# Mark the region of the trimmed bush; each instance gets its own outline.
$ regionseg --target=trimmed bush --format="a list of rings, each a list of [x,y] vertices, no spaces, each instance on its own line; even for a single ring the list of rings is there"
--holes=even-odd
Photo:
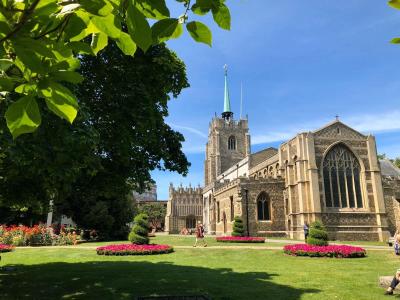
[[[243,222],[241,218],[237,216],[234,219],[233,229],[232,236],[236,237],[240,237],[244,236],[244,231],[245,233]]]
[[[142,245],[147,244],[149,244],[149,239],[148,235],[149,231],[149,227],[148,216],[145,214],[138,214],[134,219],[134,225],[128,237],[129,241],[133,243],[134,244]]]
[[[327,246],[328,244],[328,235],[326,230],[323,224],[319,221],[316,221],[311,224],[309,232],[309,235],[307,239],[307,244],[311,245],[322,246]]]

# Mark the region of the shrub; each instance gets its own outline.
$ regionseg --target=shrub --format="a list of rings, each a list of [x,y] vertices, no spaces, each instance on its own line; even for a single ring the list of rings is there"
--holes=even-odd
[[[149,244],[148,232],[149,232],[148,216],[145,214],[138,214],[134,219],[134,225],[128,237],[129,241],[135,244],[143,245],[144,244]]]
[[[287,254],[297,256],[323,257],[348,258],[357,258],[366,256],[366,252],[364,248],[345,245],[339,245],[319,246],[304,244],[295,244],[293,245],[286,245],[283,250]]]
[[[97,255],[145,255],[164,254],[173,252],[173,247],[166,245],[157,245],[153,244],[149,245],[129,244],[122,244],[118,245],[110,245],[96,248]]]
[[[216,241],[219,242],[245,243],[263,243],[265,242],[265,238],[261,237],[251,237],[233,236],[228,236],[226,237],[216,237]]]
[[[241,218],[237,216],[234,219],[233,229],[232,236],[240,237],[244,236],[244,227],[243,222]]]
[[[311,245],[324,246],[328,245],[328,235],[326,230],[323,224],[319,221],[316,221],[311,224],[309,232],[309,235],[307,239],[307,244]]]

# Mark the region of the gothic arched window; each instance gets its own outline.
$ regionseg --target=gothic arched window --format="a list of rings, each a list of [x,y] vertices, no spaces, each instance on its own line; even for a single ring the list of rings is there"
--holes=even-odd
[[[271,220],[270,203],[270,201],[268,195],[264,192],[263,192],[258,196],[257,201],[257,212],[258,220]]]
[[[236,150],[236,140],[234,136],[230,136],[228,140],[228,149],[231,150]]]
[[[340,207],[344,208],[348,207],[353,208],[362,208],[363,204],[360,177],[361,167],[359,162],[355,155],[345,146],[341,144],[338,144],[330,149],[323,162],[323,176],[325,193],[326,207]]]

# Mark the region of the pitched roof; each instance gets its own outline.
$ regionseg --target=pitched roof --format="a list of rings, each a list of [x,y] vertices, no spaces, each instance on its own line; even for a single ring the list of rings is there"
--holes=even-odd
[[[379,160],[381,171],[382,176],[387,176],[400,177],[400,169],[393,164],[390,160],[386,159],[381,159],[383,160]]]
[[[278,153],[278,151],[276,148],[270,147],[268,148],[267,148],[258,152],[251,154],[250,164],[250,168],[251,168],[270,158]]]

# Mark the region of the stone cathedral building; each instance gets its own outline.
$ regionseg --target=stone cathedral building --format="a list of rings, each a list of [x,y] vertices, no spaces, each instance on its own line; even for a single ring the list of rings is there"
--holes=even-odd
[[[251,153],[248,119],[235,120],[230,105],[226,71],[225,74],[224,111],[220,117],[214,117],[210,123],[205,155],[204,174],[205,184],[200,193],[196,191],[180,188],[176,190],[171,187],[167,215],[169,233],[179,232],[182,226],[191,227],[194,219],[201,219],[209,234],[228,235],[232,232],[233,217],[241,216],[250,236],[283,236],[300,239],[304,238],[303,223],[321,220],[327,227],[330,239],[347,240],[375,240],[384,241],[400,227],[400,170],[387,160],[378,161],[375,137],[371,135],[365,135],[349,127],[338,119],[314,131],[300,133],[280,145],[278,149],[268,148],[256,153]],[[179,209],[184,205],[194,208]],[[201,208],[201,216],[197,214]]]

